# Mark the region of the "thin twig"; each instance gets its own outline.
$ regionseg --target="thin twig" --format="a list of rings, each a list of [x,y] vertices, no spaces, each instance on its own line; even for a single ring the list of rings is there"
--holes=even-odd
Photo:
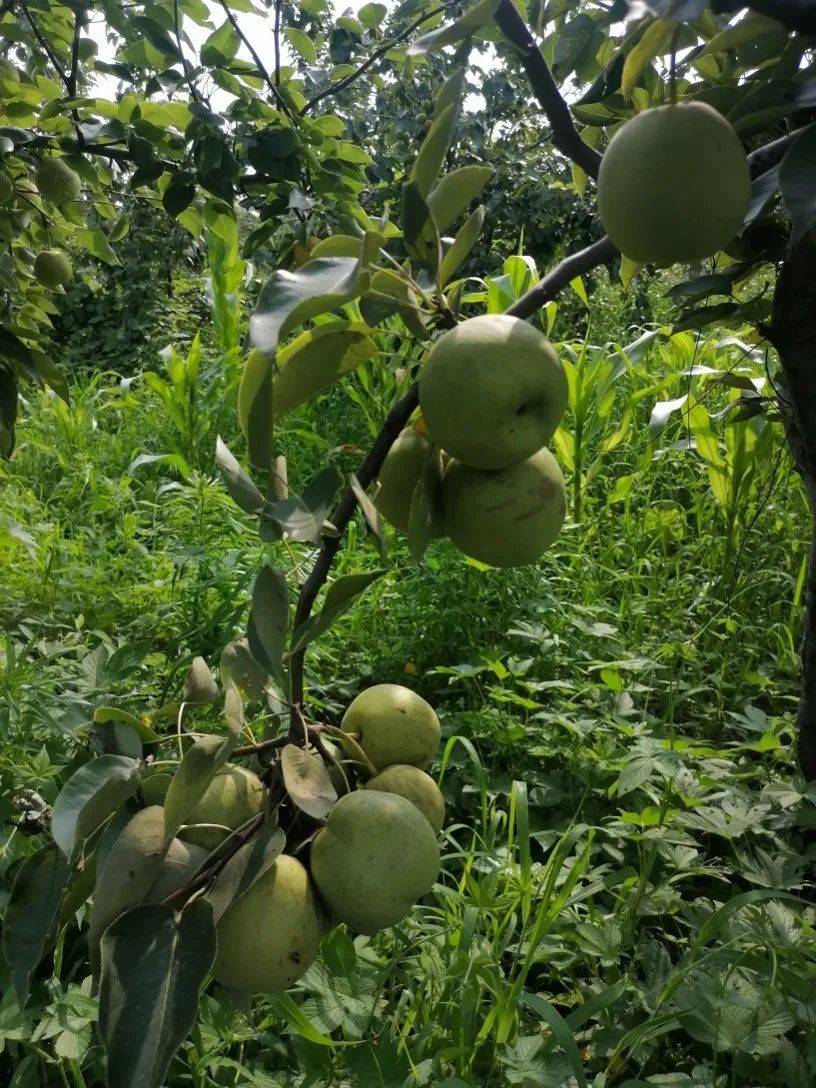
[[[226,0],[218,0],[233,28],[250,53],[259,72],[271,91],[282,111],[293,119],[291,111],[279,88],[273,80],[253,46],[240,27]]]
[[[607,235],[603,238],[584,249],[564,259],[506,311],[511,316],[527,319],[553,298],[575,278],[600,265],[609,263],[617,257],[618,251]]]
[[[40,31],[27,6],[24,0],[20,0],[20,5],[36,39],[47,56],[63,83],[68,87],[68,77],[65,70],[56,56],[48,42]]]
[[[533,91],[549,121],[552,131],[552,144],[585,171],[587,175],[596,178],[600,167],[601,155],[581,138],[575,126],[568,105],[562,96],[538,45],[512,0],[500,0],[494,17],[497,24],[507,38],[520,52],[522,65],[527,75]]]
[[[179,54],[187,85],[194,100],[200,105],[202,105],[201,99],[195,86],[191,76],[191,70],[183,49],[181,30],[181,20],[179,10],[178,0],[173,0],[174,28]]]
[[[273,38],[274,42],[274,57],[275,61],[274,80],[276,86],[280,87],[280,75],[281,63],[280,40],[282,0],[275,0],[275,9],[274,32]]]
[[[355,81],[393,48],[411,35],[418,27],[446,10],[449,5],[443,4],[433,9],[414,21],[409,27],[373,52],[366,61],[350,74],[325,90],[320,92],[307,102],[300,112],[301,116],[305,114],[326,97],[336,95]]]

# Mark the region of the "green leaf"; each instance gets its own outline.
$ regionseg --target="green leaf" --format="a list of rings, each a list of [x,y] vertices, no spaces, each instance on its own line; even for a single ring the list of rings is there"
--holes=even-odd
[[[86,228],[77,231],[74,236],[74,241],[92,255],[110,265],[116,265],[120,263],[107,238],[101,230]]]
[[[140,31],[151,45],[160,52],[170,56],[177,60],[181,60],[177,45],[167,32],[157,20],[145,15],[136,15],[131,17],[130,22],[132,26]]]
[[[46,941],[58,914],[62,894],[71,874],[67,861],[55,844],[48,844],[26,859],[17,872],[3,919],[2,938],[2,951],[11,971],[11,978],[21,1006],[25,1005],[28,995],[31,977],[43,955]]]
[[[457,234],[451,246],[445,253],[439,266],[438,279],[440,285],[444,287],[468,256],[476,243],[481,232],[485,216],[485,207],[480,205],[470,216]]]
[[[412,168],[409,178],[409,183],[413,184],[420,196],[427,200],[432,187],[441,169],[450,144],[457,115],[456,105],[452,104],[444,109],[431,126],[423,141]]]
[[[273,993],[266,996],[266,1001],[273,1011],[283,1019],[294,1033],[312,1043],[319,1046],[334,1047],[341,1045],[319,1031],[312,1023],[299,1005],[298,1006],[287,993]]]
[[[343,576],[335,580],[329,588],[321,612],[305,621],[294,633],[290,653],[294,654],[327,630],[351,605],[358,595],[367,589],[369,585],[383,574],[383,569],[368,573]]]
[[[238,403],[239,417],[247,435],[250,460],[252,464],[268,472],[274,455],[274,402],[272,357],[254,349],[248,357],[240,387]]]
[[[296,272],[278,270],[272,275],[262,290],[254,313],[250,321],[250,333],[253,345],[269,356],[275,352],[280,337],[298,325],[317,315],[337,308],[352,299],[358,293],[359,261],[349,258],[336,257],[311,259]]]
[[[278,534],[286,533],[292,540],[319,543],[325,529],[325,523],[332,509],[337,492],[342,482],[342,478],[336,469],[329,466],[310,482],[301,497],[295,496],[267,505],[263,513],[262,526],[270,522],[276,527]]]
[[[215,462],[221,473],[225,486],[231,497],[241,509],[250,514],[257,514],[264,504],[264,498],[260,491],[218,435],[216,442]]]
[[[490,166],[469,165],[453,171],[441,179],[428,196],[427,203],[439,233],[442,234],[465,212],[493,175],[493,170]]]
[[[796,245],[816,222],[816,124],[812,124],[800,135],[785,156],[779,168],[779,182],[784,202],[792,221],[791,246]]]
[[[272,820],[268,820],[251,840],[238,849],[222,869],[206,897],[212,906],[216,924],[229,907],[238,901],[275,862],[285,847],[286,839],[284,832]]]
[[[293,27],[286,27],[284,30],[284,35],[286,39],[297,53],[305,60],[310,63],[314,63],[317,59],[317,50],[312,40],[303,31]]]
[[[622,92],[625,99],[630,99],[635,86],[642,72],[653,59],[664,52],[669,44],[676,24],[672,19],[659,18],[654,20],[626,58],[623,68],[621,83]]]
[[[169,184],[162,194],[162,205],[169,215],[176,217],[186,210],[195,198],[196,190],[196,184],[192,177],[187,173],[180,172],[173,175]]]
[[[411,500],[407,538],[408,546],[412,556],[417,562],[421,560],[428,545],[431,541],[440,537],[443,532],[442,526],[443,520],[441,487],[442,483],[442,463],[440,451],[435,447],[431,447],[428,451],[421,476],[415,487]]]
[[[54,805],[51,826],[53,839],[69,859],[77,845],[118,808],[120,804],[135,793],[140,782],[141,768],[138,760],[118,755],[103,755],[83,765],[65,783]]]
[[[444,111],[447,107],[452,105],[458,107],[461,103],[467,70],[465,66],[460,66],[454,70],[444,83],[435,97],[434,110],[432,120],[436,120]]]
[[[93,720],[96,725],[125,724],[135,731],[143,742],[150,743],[160,740],[160,735],[148,725],[142,721],[135,715],[115,707],[103,706],[98,708],[94,711]]]
[[[201,897],[187,906],[178,920],[170,906],[143,905],[126,912],[108,928],[102,942],[103,960],[99,1018],[100,1032],[108,1060],[108,1088],[161,1088],[169,1063],[195,1022],[201,989],[215,959],[217,944],[212,909]]]
[[[27,369],[33,367],[30,350],[18,336],[0,325],[0,359],[7,359]]]
[[[319,326],[303,333],[278,353],[273,380],[273,395],[274,417],[276,421],[282,419],[285,415],[370,359],[377,353],[377,346],[370,337],[366,326],[338,322]]]
[[[228,643],[222,653],[220,661],[220,671],[222,683],[229,682],[237,687],[246,699],[260,699],[263,695],[268,675],[252,655],[246,639],[240,639]]]
[[[337,799],[337,793],[331,781],[328,770],[321,756],[313,750],[303,748],[293,744],[287,744],[281,754],[281,766],[284,784],[291,801],[301,810],[315,819],[325,819]]]
[[[250,649],[255,659],[279,682],[283,674],[282,663],[283,650],[289,626],[289,596],[285,578],[281,571],[273,568],[267,563],[262,568],[257,577],[253,588],[252,605],[248,623],[248,637]]]
[[[577,1082],[579,1088],[586,1088],[586,1077],[578,1048],[571,1031],[568,1025],[553,1006],[540,995],[536,994],[522,993],[522,1001],[546,1022],[556,1040],[561,1047],[569,1063],[571,1071]]]
[[[416,56],[431,52],[437,52],[447,46],[471,37],[479,30],[493,23],[493,19],[499,0],[481,0],[476,5],[458,19],[417,39],[409,46],[407,51],[409,56]]]
[[[240,38],[228,19],[212,33],[202,44],[200,54],[202,64],[212,67],[222,67],[228,64],[237,54],[240,47]]]
[[[168,842],[175,836],[189,814],[202,798],[219,768],[225,764],[235,744],[236,739],[232,733],[226,737],[208,736],[198,737],[185,753],[169,787],[164,804],[164,818],[165,838]]]
[[[220,704],[220,692],[210,669],[203,657],[195,656],[191,664],[184,682],[181,702],[197,704]]]
[[[369,29],[377,29],[382,23],[387,13],[387,9],[386,5],[379,3],[367,3],[358,10],[357,15],[361,23]]]

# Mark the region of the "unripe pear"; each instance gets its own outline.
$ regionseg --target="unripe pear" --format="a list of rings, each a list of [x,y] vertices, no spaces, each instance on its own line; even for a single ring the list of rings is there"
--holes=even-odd
[[[563,476],[556,460],[546,448],[518,464],[498,472],[483,472],[455,462],[449,466],[444,479],[442,496],[446,535],[468,556],[495,567],[517,567],[534,562],[558,536],[566,514],[566,494]]]
[[[317,899],[307,871],[296,858],[282,854],[275,862],[225,913],[218,924],[218,954],[213,970],[214,978],[223,985],[238,991],[277,991],[289,988],[303,975],[317,955],[323,930],[323,921]]]
[[[562,365],[546,337],[530,323],[505,314],[476,316],[458,325],[437,339],[420,373],[419,401],[431,440],[453,458],[473,468],[499,470],[521,461],[551,440],[566,407],[568,396],[567,380]]]
[[[444,822],[445,808],[444,799],[437,783],[424,771],[414,765],[397,764],[388,767],[366,783],[365,789],[378,790],[399,795],[412,803],[427,819],[435,834],[439,833]]]
[[[327,822],[314,839],[311,852],[311,870],[316,886],[335,918],[368,935],[394,924],[407,914],[413,904],[431,888],[438,874],[440,861],[436,838],[427,820],[411,802],[396,794],[372,790],[358,790],[341,798],[330,811]]]
[[[241,766],[228,764],[218,770],[205,794],[185,820],[186,825],[200,824],[217,824],[234,830],[262,811],[265,793],[263,784],[257,775]],[[180,834],[184,839],[210,850],[215,849],[228,833],[217,828],[196,828],[187,826]]]
[[[73,273],[72,263],[65,254],[57,250],[45,250],[37,254],[33,267],[34,276],[42,285],[50,289],[55,289],[68,283],[72,279]]]
[[[374,766],[379,770],[396,763],[411,764],[422,767],[428,764],[436,753],[441,734],[439,721],[433,709],[421,696],[404,686],[392,684],[379,684],[364,690],[349,704],[340,726],[345,732],[359,734],[358,743]]]
[[[603,226],[616,246],[631,260],[663,266],[700,259],[722,250],[740,230],[747,210],[751,183],[746,154],[734,129],[718,111],[701,101],[644,110],[625,124],[613,137],[603,157],[598,177],[598,210]]]
[[[171,841],[158,874],[145,899],[146,902],[160,902],[183,888],[201,867],[210,852],[201,846],[175,838]]]
[[[430,447],[429,441],[412,426],[403,430],[392,446],[380,471],[379,478],[381,486],[375,500],[375,505],[384,518],[396,528],[404,532],[408,531],[411,501],[415,487],[422,474],[427,453]]]
[[[142,780],[140,787],[140,792],[145,805],[149,806],[158,805],[163,805],[172,780],[172,775],[162,772],[147,774]]]
[[[38,190],[43,198],[57,205],[63,204],[76,199],[79,195],[81,188],[81,181],[79,176],[62,158],[52,156],[42,159],[36,168],[36,182]]]

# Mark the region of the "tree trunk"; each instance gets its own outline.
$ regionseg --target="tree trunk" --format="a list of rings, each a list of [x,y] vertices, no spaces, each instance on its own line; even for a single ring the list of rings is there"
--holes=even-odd
[[[798,755],[803,776],[809,781],[816,779],[816,242],[807,235],[795,248],[783,265],[778,278],[774,301],[773,324],[769,334],[778,352],[785,383],[780,405],[785,421],[787,441],[796,467],[803,479],[811,508],[811,541],[806,582],[805,610],[801,648],[802,675],[798,716]]]

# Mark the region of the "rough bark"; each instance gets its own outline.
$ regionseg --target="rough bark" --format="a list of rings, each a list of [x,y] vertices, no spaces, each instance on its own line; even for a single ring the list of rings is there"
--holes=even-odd
[[[781,407],[784,413],[787,439],[795,465],[804,482],[812,513],[811,542],[806,583],[805,611],[801,647],[802,672],[798,718],[798,757],[803,774],[808,781],[816,779],[816,241],[807,236],[793,251],[783,264],[777,281],[771,338],[778,352],[785,382]]]

